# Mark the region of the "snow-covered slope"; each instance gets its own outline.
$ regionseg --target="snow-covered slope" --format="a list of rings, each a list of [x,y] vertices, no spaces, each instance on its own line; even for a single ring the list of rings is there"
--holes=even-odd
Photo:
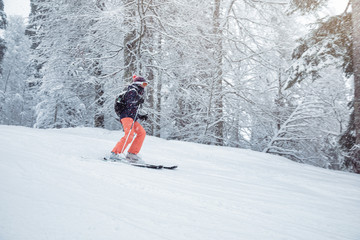
[[[247,150],[201,145],[146,137],[141,156],[149,162],[180,165],[176,171],[138,168],[123,164],[99,161],[106,156],[123,133],[116,131],[87,128],[52,130],[43,130],[20,127],[0,126],[0,240],[7,240],[116,240],[156,240],[160,239],[183,240],[239,239],[258,240],[298,239],[311,240],[347,239],[360,240],[360,175],[322,169],[295,163],[283,158]]]

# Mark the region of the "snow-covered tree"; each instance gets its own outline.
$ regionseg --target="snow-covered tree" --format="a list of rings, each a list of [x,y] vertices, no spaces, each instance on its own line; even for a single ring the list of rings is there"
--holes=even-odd
[[[295,86],[290,90],[298,94],[301,98],[297,97],[295,102],[293,102],[294,106],[293,110],[286,120],[280,124],[280,128],[275,133],[268,145],[263,151],[286,156],[297,161],[327,168],[340,169],[342,164],[342,161],[337,140],[346,125],[348,112],[346,109],[347,100],[351,90],[345,87],[348,83],[339,69],[333,68],[329,69],[320,73],[324,76],[313,83],[311,80],[304,80],[301,86]]]
[[[322,76],[319,73],[319,71],[331,65],[335,65],[342,66],[344,72],[348,77],[353,76],[354,80],[354,105],[353,121],[348,122],[354,126],[349,125],[348,129],[354,129],[354,139],[349,136],[341,139],[353,139],[354,143],[346,143],[348,152],[347,161],[352,163],[347,165],[351,167],[355,172],[360,172],[360,166],[359,162],[357,142],[360,142],[360,108],[358,105],[360,101],[360,78],[357,69],[360,69],[359,56],[360,47],[358,38],[359,32],[359,19],[360,10],[359,1],[348,1],[347,7],[342,14],[321,19],[317,22],[317,26],[310,31],[309,35],[302,39],[298,47],[294,52],[294,59],[298,59],[292,67],[292,77],[288,86],[291,87],[294,83],[299,82],[309,77],[315,80]],[[327,0],[298,1],[292,0],[294,11],[300,10],[305,13],[317,10],[325,4]],[[344,134],[349,134],[353,132],[349,130]],[[348,148],[349,145],[354,147]],[[350,8],[353,11],[349,12]],[[345,142],[341,141],[342,145]]]
[[[3,0],[0,0],[0,32],[2,29],[2,31],[6,29],[7,25],[7,19],[6,14],[4,11],[4,4]],[[0,39],[0,74],[2,74],[3,69],[2,64],[4,57],[6,49],[6,42],[1,36]]]
[[[9,17],[7,29],[4,33],[4,38],[7,44],[7,49],[3,61],[3,76],[2,74],[0,85],[3,98],[3,102],[0,118],[1,124],[8,124],[32,126],[33,116],[31,96],[29,96],[27,85],[27,67],[29,63],[30,49],[30,40],[24,35],[25,29],[24,18],[17,16]]]
[[[351,150],[350,155],[353,160],[351,165],[355,172],[360,173],[360,28],[359,30],[360,22],[360,1],[353,1],[352,6],[352,31],[353,35],[352,50],[352,60],[354,72],[354,90],[355,88],[354,97],[354,114],[355,136],[355,145]]]
[[[90,76],[77,65],[75,60],[82,54],[82,47],[80,43],[86,33],[86,28],[82,25],[90,22],[82,22],[83,19],[78,17],[86,9],[80,8],[83,2],[42,1],[36,2],[39,9],[44,9],[42,18],[38,18],[36,24],[41,27],[35,34],[41,36],[41,40],[35,50],[39,56],[46,57],[43,62],[41,70],[41,84],[39,94],[39,103],[36,109],[37,118],[35,127],[69,127],[82,125],[86,125],[88,118],[86,108],[85,102],[89,106],[94,100],[94,92],[89,97],[89,92],[90,85],[85,83],[85,78]]]

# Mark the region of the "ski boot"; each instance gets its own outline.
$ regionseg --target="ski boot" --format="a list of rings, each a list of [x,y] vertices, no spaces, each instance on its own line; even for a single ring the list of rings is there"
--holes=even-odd
[[[109,158],[110,160],[115,161],[120,161],[124,160],[124,156],[123,158],[122,154],[117,154],[113,152],[111,152],[111,154]]]
[[[144,164],[144,162],[141,158],[141,157],[136,154],[131,153],[127,153],[126,158],[127,161],[132,164]]]

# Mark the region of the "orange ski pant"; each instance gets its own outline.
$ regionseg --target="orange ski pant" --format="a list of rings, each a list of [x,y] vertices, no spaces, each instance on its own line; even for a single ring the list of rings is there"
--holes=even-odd
[[[134,140],[129,149],[128,152],[130,153],[137,154],[139,153],[146,135],[146,131],[144,129],[141,125],[141,124],[136,121],[131,129],[134,120],[131,118],[122,118],[121,121],[125,134],[116,145],[112,151],[113,152],[117,154],[124,152],[128,145]],[[136,135],[135,139],[134,139],[134,134],[137,134]]]

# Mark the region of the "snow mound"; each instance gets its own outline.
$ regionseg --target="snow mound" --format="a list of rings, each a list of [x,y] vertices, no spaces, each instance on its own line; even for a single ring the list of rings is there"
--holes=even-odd
[[[295,163],[281,157],[246,150],[165,140],[147,136],[141,153],[145,161],[156,164],[175,164],[180,167],[176,170],[159,170],[138,168],[123,164],[102,161],[122,135],[123,132],[89,128],[46,130],[7,126],[0,126],[0,231],[0,240],[68,240],[72,239],[81,240],[99,239],[110,240],[156,240],[160,239],[183,240],[207,240],[214,239],[235,240],[242,239],[277,240],[281,239],[360,240],[360,175],[323,169]]]

